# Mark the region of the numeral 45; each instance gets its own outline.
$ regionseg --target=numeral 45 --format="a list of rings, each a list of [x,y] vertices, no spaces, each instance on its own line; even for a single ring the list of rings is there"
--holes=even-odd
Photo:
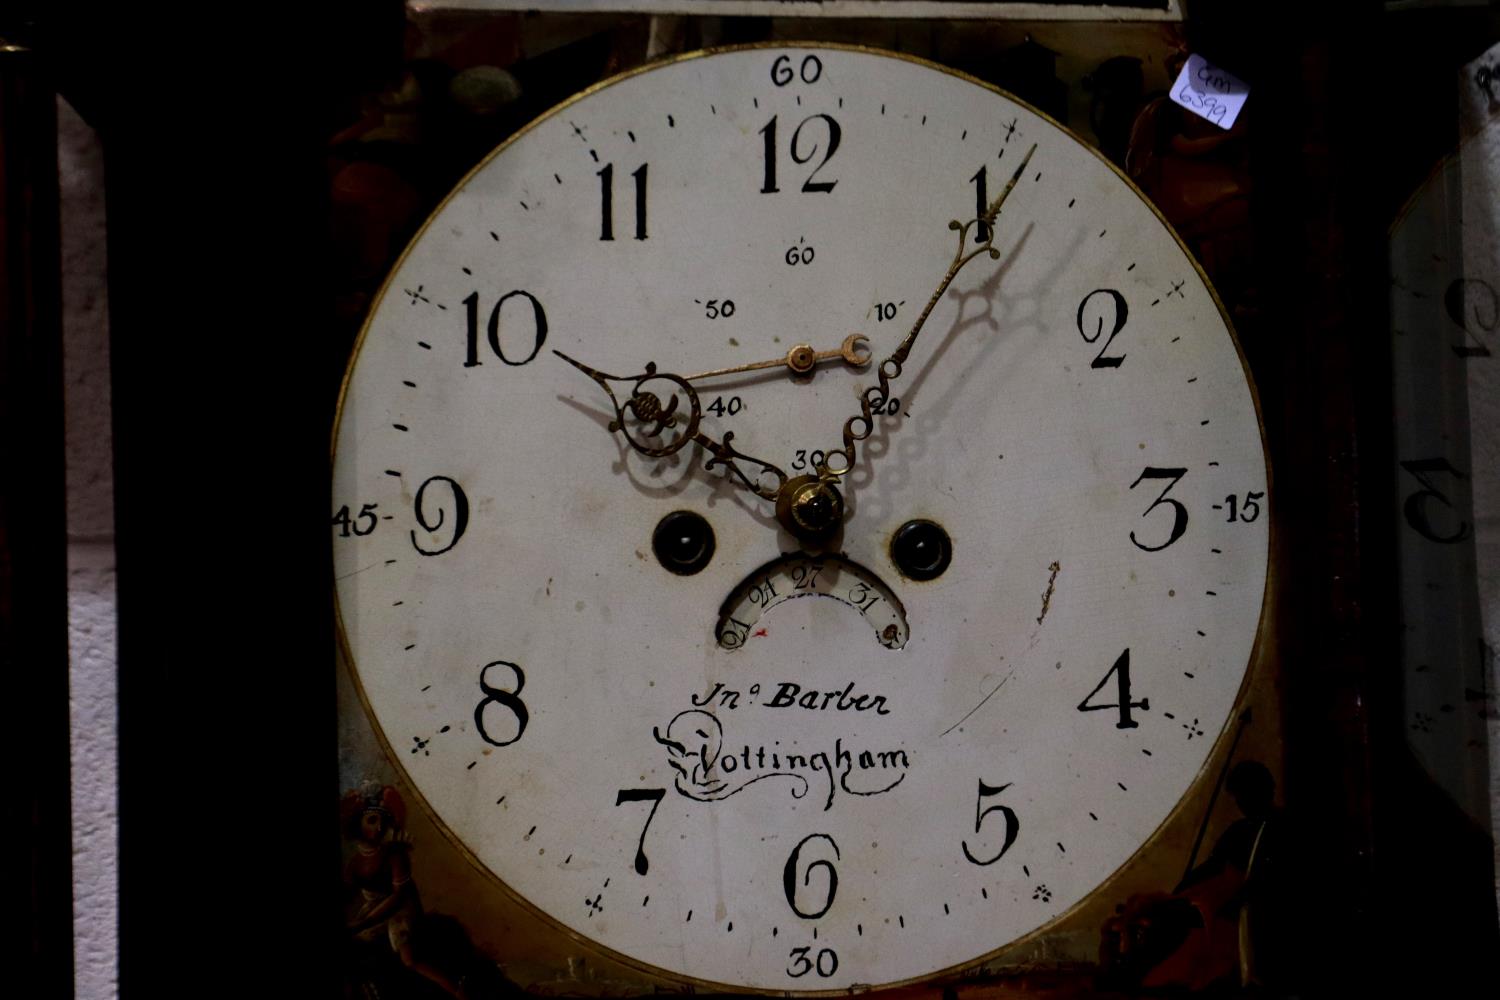
[[[378,505],[374,503],[368,503],[363,505],[357,514],[351,516],[349,505],[342,505],[330,522],[340,528],[339,537],[366,536],[372,533],[378,525],[378,517],[374,512]]]

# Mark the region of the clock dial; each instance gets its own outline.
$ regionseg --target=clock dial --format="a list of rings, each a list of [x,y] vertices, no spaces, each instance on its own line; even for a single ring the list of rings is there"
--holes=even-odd
[[[1406,741],[1425,771],[1477,824],[1489,826],[1488,744],[1485,728],[1495,709],[1489,674],[1496,635],[1485,635],[1480,586],[1494,594],[1493,574],[1477,574],[1476,547],[1487,543],[1484,514],[1496,508],[1497,481],[1481,457],[1495,453],[1494,415],[1496,330],[1500,327],[1500,260],[1495,237],[1500,224],[1483,167],[1500,153],[1500,127],[1491,127],[1466,140],[1460,150],[1446,159],[1405,206],[1390,235],[1392,352],[1397,464],[1392,480],[1402,521],[1398,528],[1401,587]]]
[[[350,659],[371,714],[420,797],[479,866],[553,922],[628,959],[686,979],[760,990],[807,991],[906,981],[970,963],[1054,920],[1097,888],[1150,838],[1198,776],[1232,716],[1256,636],[1267,570],[1269,490],[1256,406],[1236,345],[1212,292],[1165,224],[1115,170],[1061,128],[1000,93],[924,63],[865,51],[800,47],[732,50],[657,66],[599,87],[541,119],[474,170],[432,218],[395,270],[364,331],[346,383],[333,464],[338,603]],[[618,413],[603,389],[553,350],[601,373],[691,375],[785,356],[797,344],[828,352],[860,332],[874,362],[822,361],[806,376],[778,367],[692,380],[703,434],[790,476],[818,476],[869,386],[940,286],[961,240],[994,243],[943,287],[838,487],[845,507],[841,534],[808,552],[778,522],[776,509],[697,444],[653,459],[610,428]],[[652,397],[683,426],[694,399],[671,382]],[[998,218],[971,224],[1013,182]],[[736,463],[760,483],[763,465]]]

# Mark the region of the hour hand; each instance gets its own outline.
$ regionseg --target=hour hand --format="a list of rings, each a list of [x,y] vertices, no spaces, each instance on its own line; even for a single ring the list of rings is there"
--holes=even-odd
[[[683,449],[689,443],[697,443],[712,455],[705,463],[707,470],[721,464],[747,489],[766,499],[774,500],[789,477],[777,466],[738,451],[732,446],[733,432],[725,432],[721,441],[701,431],[702,408],[699,398],[686,378],[673,374],[659,372],[654,362],[647,363],[643,372],[632,376],[612,375],[591,367],[555,349],[554,354],[581,371],[604,389],[615,409],[615,418],[608,424],[611,432],[621,432],[634,451],[653,458],[669,456]],[[746,473],[739,463],[750,463],[762,470],[752,475]],[[767,474],[776,480],[774,487],[764,481]],[[679,409],[680,395],[687,403],[685,410]],[[620,395],[612,383],[621,385]]]

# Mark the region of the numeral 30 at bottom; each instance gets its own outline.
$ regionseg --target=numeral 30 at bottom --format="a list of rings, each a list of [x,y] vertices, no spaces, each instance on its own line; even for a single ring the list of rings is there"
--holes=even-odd
[[[832,949],[826,947],[819,950],[814,958],[809,958],[810,945],[792,949],[789,956],[790,963],[786,971],[791,978],[799,978],[813,971],[821,978],[831,977],[838,969],[838,957]]]

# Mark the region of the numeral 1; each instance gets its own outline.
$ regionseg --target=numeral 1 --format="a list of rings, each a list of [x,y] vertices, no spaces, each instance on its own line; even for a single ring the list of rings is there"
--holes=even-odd
[[[987,190],[987,166],[982,166],[979,170],[970,180],[975,184],[976,192],[976,210],[975,217],[982,220],[989,206]],[[975,243],[984,243],[990,239],[990,226],[981,220],[975,228]]]

